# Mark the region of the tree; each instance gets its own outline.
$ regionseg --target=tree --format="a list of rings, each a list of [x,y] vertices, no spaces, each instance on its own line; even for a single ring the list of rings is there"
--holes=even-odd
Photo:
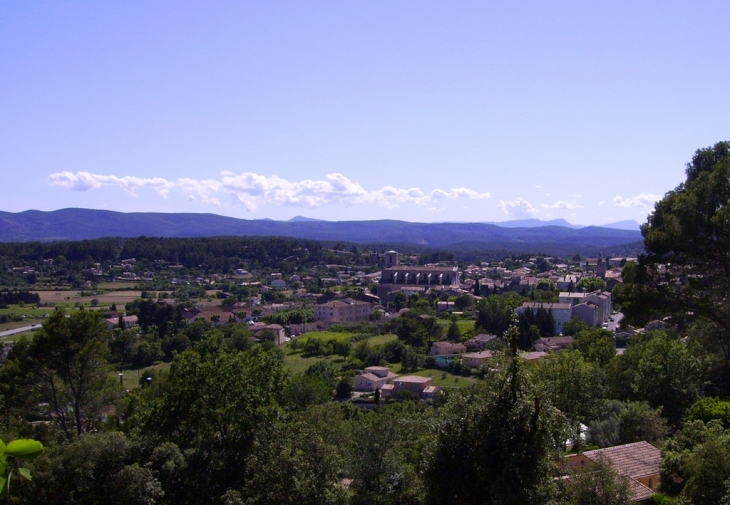
[[[588,466],[580,467],[568,478],[560,480],[561,490],[561,498],[558,503],[565,505],[628,505],[632,503],[630,483],[628,477],[618,474],[607,461],[600,460]]]
[[[250,456],[247,462],[247,479],[243,493],[247,498],[246,503],[253,505],[260,504],[333,505],[346,503],[346,490],[340,484],[339,474],[343,471],[344,461],[338,448],[326,442],[314,428],[303,422],[279,423],[258,433]]]
[[[698,150],[686,168],[686,180],[658,202],[642,228],[646,253],[640,257],[629,279],[624,278],[624,283],[632,285],[628,290],[620,289],[622,307],[630,322],[650,303],[658,311],[679,321],[706,319],[713,322],[719,330],[716,338],[730,340],[730,306],[726,302],[730,293],[730,190],[730,142],[720,142],[711,147]]]
[[[27,379],[28,409],[44,416],[49,416],[63,431],[68,438],[99,429],[106,407],[111,404],[118,394],[117,384],[109,374],[110,368],[107,362],[109,351],[108,344],[110,333],[99,312],[85,311],[74,312],[67,316],[64,311],[55,311],[35,336],[27,349],[21,368]]]
[[[585,277],[580,280],[576,286],[578,290],[584,289],[588,292],[590,292],[606,288],[606,284],[603,279],[596,277]]]
[[[484,386],[455,394],[446,405],[437,433],[436,446],[425,474],[428,492],[427,503],[437,504],[446,503],[501,505],[547,503],[553,494],[552,463],[559,442],[567,438],[564,419],[543,395],[529,388],[524,374],[523,365],[517,354],[518,328],[513,324],[505,335],[509,345],[509,352],[503,369],[491,376]]]
[[[701,370],[699,361],[690,353],[685,343],[663,331],[653,331],[642,337],[635,337],[624,353],[612,360],[609,373],[613,376],[612,384],[619,399],[637,401],[647,401],[652,408],[662,407],[664,413],[670,422],[675,425],[679,423],[686,409],[698,399],[701,380]]]
[[[608,330],[600,329],[585,329],[578,332],[575,336],[574,345],[574,349],[580,351],[586,360],[597,364],[603,367],[616,355],[616,348],[611,334]]]

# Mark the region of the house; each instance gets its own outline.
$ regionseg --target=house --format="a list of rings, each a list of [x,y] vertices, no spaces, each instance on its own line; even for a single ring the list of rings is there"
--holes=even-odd
[[[599,327],[603,322],[601,319],[601,312],[596,304],[589,302],[574,304],[572,310],[572,316],[592,327]]]
[[[286,288],[287,284],[285,280],[279,279],[273,279],[270,284],[272,288],[279,289]]]
[[[393,382],[394,388],[394,392],[403,391],[409,391],[414,393],[421,397],[424,390],[432,385],[432,380],[430,377],[416,376],[410,375],[412,376],[404,376],[396,378]]]
[[[466,345],[458,343],[454,343],[447,341],[441,341],[439,342],[434,342],[431,347],[430,352],[430,356],[439,356],[454,355],[463,353],[467,351]]]
[[[573,347],[574,339],[570,336],[565,336],[563,337],[545,337],[537,339],[533,344],[536,351],[555,351]]]
[[[559,292],[559,303],[563,304],[567,303],[573,306],[578,304],[590,302],[597,306],[598,313],[599,325],[609,320],[611,309],[611,293],[606,291],[599,291],[601,290],[587,293],[573,292]]]
[[[437,302],[437,312],[444,312],[451,311],[455,310],[455,302],[451,301],[441,301]]]
[[[382,389],[387,385],[391,385],[398,376],[390,371],[387,367],[372,366],[365,368],[363,373],[355,376],[354,381],[356,391],[362,391],[369,392],[374,391],[377,389]],[[388,391],[392,388],[386,388]]]
[[[562,333],[563,325],[570,321],[571,317],[571,303],[553,303],[531,302],[525,302],[522,306],[515,309],[516,313],[521,314],[529,309],[536,311],[541,308],[551,312],[554,320],[556,329],[555,330],[558,334]]]
[[[527,361],[535,361],[542,358],[542,357],[546,356],[547,353],[543,351],[534,351],[532,352],[527,352],[521,353],[519,357]]]
[[[494,352],[487,350],[482,351],[470,353],[466,353],[462,355],[462,364],[471,368],[477,368],[485,364],[487,360],[494,356]]]
[[[134,315],[130,315],[128,316],[122,316],[121,318],[124,324],[124,328],[130,328],[138,325],[138,316]],[[119,327],[120,318],[110,318],[105,320],[105,321],[109,330]]]
[[[488,344],[497,338],[497,335],[483,334],[479,334],[464,343],[468,350],[478,349],[482,349],[486,348]]]
[[[607,461],[616,472],[629,478],[631,486],[632,501],[636,503],[645,503],[656,491],[659,485],[659,479],[661,459],[661,451],[647,442],[643,441],[634,443],[594,450],[579,454],[570,455],[565,457],[565,465],[570,468],[593,464],[601,460]]]
[[[314,306],[314,319],[317,320],[343,322],[352,322],[367,321],[372,311],[372,305],[367,302],[358,301],[351,298],[346,298],[341,300],[335,300]]]

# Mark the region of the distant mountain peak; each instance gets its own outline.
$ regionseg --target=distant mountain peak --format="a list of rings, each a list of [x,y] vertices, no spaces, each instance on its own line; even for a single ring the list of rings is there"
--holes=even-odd
[[[615,229],[636,231],[640,230],[640,225],[637,221],[633,220],[624,220],[616,222],[602,225],[599,225],[604,228],[610,228]]]
[[[549,226],[559,226],[574,229],[579,229],[584,227],[580,225],[574,225],[568,222],[564,219],[555,219],[547,221],[540,220],[540,219],[531,218],[527,219],[513,220],[501,222],[491,222],[487,224],[493,224],[505,228],[531,228]]]
[[[287,222],[321,222],[326,221],[321,219],[310,218],[302,216],[295,216],[288,220]]]

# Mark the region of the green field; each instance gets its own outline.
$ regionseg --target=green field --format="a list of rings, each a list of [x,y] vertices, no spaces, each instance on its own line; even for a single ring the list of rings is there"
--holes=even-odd
[[[157,370],[168,370],[172,363],[163,362],[155,365],[144,367],[137,369],[125,369],[122,371],[123,375],[123,388],[126,390],[131,390],[139,387],[139,378],[144,370],[152,369]],[[119,381],[119,369],[109,373],[115,380]]]
[[[395,373],[399,375],[414,375],[418,376],[431,377],[433,385],[447,388],[464,387],[475,383],[477,379],[470,377],[466,377],[453,375],[443,370],[435,369],[425,369],[414,372],[410,372],[406,374],[402,373],[400,364],[395,364],[388,367]]]
[[[457,325],[462,335],[468,331],[473,332],[475,324],[475,320],[468,320],[470,319],[462,320],[461,319],[457,321]],[[439,320],[438,323],[445,328],[443,330],[448,330],[449,325],[450,327],[451,321],[449,320]]]
[[[340,365],[346,362],[345,358],[336,355],[330,356],[312,356],[304,357],[300,351],[290,349],[288,344],[282,347],[286,354],[285,355],[284,364],[294,373],[299,373],[303,372],[310,366],[320,361],[324,361],[336,365]],[[319,338],[325,341],[330,339],[343,340],[352,336],[352,333],[330,332],[310,332],[297,338],[298,341],[309,336]],[[380,345],[398,338],[393,334],[385,334],[383,335],[376,335],[365,340],[371,345]]]
[[[323,361],[336,365],[340,365],[346,361],[342,356],[325,356],[303,357],[301,353],[294,353],[285,355],[284,364],[292,373],[303,373],[310,366],[318,362]]]

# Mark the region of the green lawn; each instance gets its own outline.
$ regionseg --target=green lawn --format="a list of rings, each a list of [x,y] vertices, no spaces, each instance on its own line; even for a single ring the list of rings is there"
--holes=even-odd
[[[457,321],[457,325],[461,333],[463,334],[468,331],[474,331],[475,320],[468,320],[470,319],[462,320],[461,319]],[[438,322],[442,327],[443,325],[445,332],[452,322],[449,320],[439,320]]]
[[[294,353],[285,355],[284,364],[293,373],[302,373],[310,366],[320,361],[324,361],[336,365],[340,365],[345,362],[345,358],[336,355],[332,356],[325,356],[303,357],[301,353]]]
[[[384,334],[382,335],[378,335],[368,338],[367,341],[371,346],[384,344],[397,339],[397,336],[394,334]]]
[[[139,378],[144,370],[150,369],[159,370],[165,370],[170,369],[171,363],[163,362],[155,365],[144,367],[137,369],[125,369],[122,371],[123,375],[123,388],[126,390],[134,389],[139,387]],[[114,379],[118,381],[119,371],[118,369],[109,373]]]
[[[427,369],[405,373],[401,372],[401,364],[393,364],[388,367],[395,373],[399,375],[412,375],[428,377],[432,377],[432,384],[436,386],[452,388],[455,387],[462,387],[470,385],[476,382],[477,379],[470,377],[465,377],[453,375],[445,371],[437,369]]]

